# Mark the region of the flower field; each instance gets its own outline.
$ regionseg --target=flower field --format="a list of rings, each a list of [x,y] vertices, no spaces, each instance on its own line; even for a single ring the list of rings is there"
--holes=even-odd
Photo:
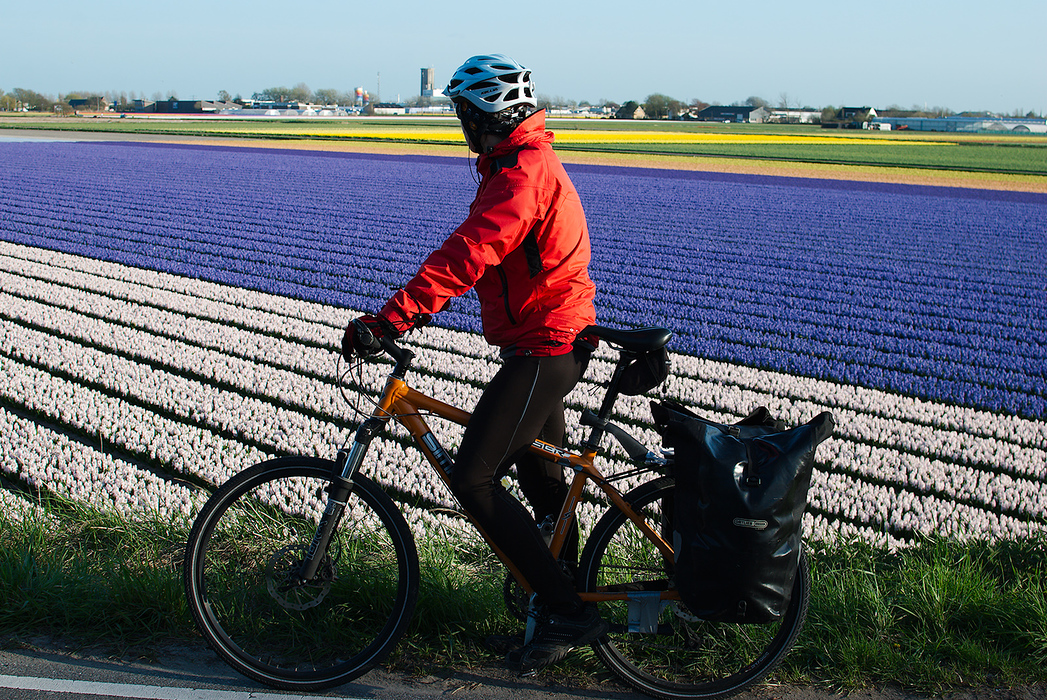
[[[103,143],[0,143],[0,493],[0,509],[24,513],[27,493],[40,489],[130,514],[154,510],[172,517],[191,514],[213,484],[272,454],[331,455],[350,433],[355,416],[334,387],[341,328],[356,312],[375,310],[462,218],[475,187],[469,159]],[[1047,248],[1047,195],[633,168],[570,166],[590,221],[599,323],[624,326],[663,325],[674,330],[673,371],[663,393],[717,420],[733,420],[761,404],[793,424],[832,409],[839,425],[834,438],[822,445],[811,495],[810,529],[817,536],[854,535],[895,545],[921,533],[1004,538],[1047,529],[1047,295],[1042,270]],[[419,349],[420,388],[469,409],[496,366],[496,355],[478,335],[476,300],[469,294],[409,341]],[[416,528],[446,525],[451,497],[398,435],[373,451],[372,474],[404,502]],[[650,396],[622,399],[617,418],[652,447],[659,438],[648,426]],[[598,402],[593,382],[610,374],[610,353],[603,348],[586,379],[569,398],[571,415]],[[448,447],[457,443],[457,428],[435,425]]]

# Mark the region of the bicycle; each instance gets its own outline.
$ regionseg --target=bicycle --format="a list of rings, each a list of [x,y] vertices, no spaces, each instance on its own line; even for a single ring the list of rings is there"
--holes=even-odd
[[[382,347],[395,362],[372,412],[333,460],[287,456],[252,466],[231,478],[211,496],[195,520],[186,548],[184,580],[192,617],[217,654],[243,675],[279,689],[318,690],[350,682],[383,661],[404,633],[418,599],[419,565],[415,542],[402,513],[386,493],[360,470],[370,445],[392,419],[405,427],[428,462],[446,482],[454,464],[424,419],[434,415],[464,425],[470,417],[467,412],[412,389],[406,381],[415,353],[383,338]],[[786,614],[770,625],[744,625],[708,622],[691,615],[674,589],[673,550],[674,477],[672,455],[651,452],[609,419],[625,367],[645,353],[664,347],[672,336],[666,329],[619,330],[596,326],[587,328],[620,353],[598,413],[584,412],[581,423],[591,430],[579,453],[536,440],[531,449],[575,473],[549,545],[558,556],[589,480],[612,504],[592,528],[580,557],[575,579],[582,600],[595,602],[612,629],[591,645],[599,659],[622,680],[641,692],[660,698],[707,698],[728,696],[763,679],[786,655],[806,621],[811,576],[803,555]],[[622,443],[635,466],[627,475],[652,474],[653,479],[623,495],[612,483],[626,474],[604,476],[595,464],[600,444],[608,433]],[[533,590],[511,562],[495,550],[512,577],[505,594],[510,607],[524,607]]]

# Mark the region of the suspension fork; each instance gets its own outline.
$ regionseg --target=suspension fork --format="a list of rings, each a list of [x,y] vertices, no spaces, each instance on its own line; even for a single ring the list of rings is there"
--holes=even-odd
[[[327,503],[312,541],[299,568],[298,579],[303,583],[314,578],[327,550],[332,535],[340,521],[353,488],[352,479],[362,462],[371,442],[383,429],[385,421],[373,416],[360,425],[351,446],[342,448],[338,451],[330,482],[326,489],[328,496]]]

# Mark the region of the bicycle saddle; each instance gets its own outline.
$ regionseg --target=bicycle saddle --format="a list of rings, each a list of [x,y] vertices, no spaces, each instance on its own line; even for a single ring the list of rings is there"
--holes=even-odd
[[[579,336],[594,335],[625,350],[638,353],[647,352],[661,348],[666,345],[672,337],[672,332],[664,328],[654,327],[638,329],[617,329],[596,325],[592,325],[585,328]]]

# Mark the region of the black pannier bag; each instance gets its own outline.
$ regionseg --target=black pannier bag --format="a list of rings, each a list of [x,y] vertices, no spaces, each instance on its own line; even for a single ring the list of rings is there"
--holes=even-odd
[[[832,414],[824,411],[806,424],[788,430],[762,406],[736,424],[724,425],[705,420],[677,403],[666,401],[650,404],[665,447],[674,449],[675,498],[673,523],[677,589],[691,612],[701,619],[741,623],[766,623],[780,618],[787,608],[799,562],[802,526],[817,445],[830,436],[834,425]]]

